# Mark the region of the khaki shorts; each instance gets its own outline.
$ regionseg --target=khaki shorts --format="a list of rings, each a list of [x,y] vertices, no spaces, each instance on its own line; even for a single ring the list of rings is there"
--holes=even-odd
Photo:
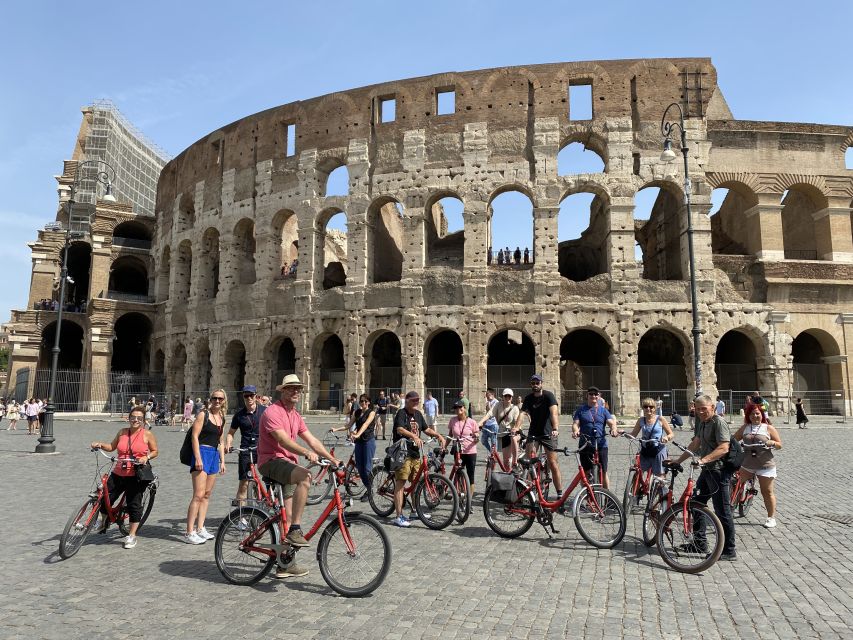
[[[405,481],[412,481],[420,469],[422,462],[421,458],[415,458],[407,457],[401,468],[394,472],[395,478],[396,480]]]
[[[296,484],[290,482],[291,476],[294,470],[300,467],[289,461],[282,458],[276,458],[266,462],[258,467],[261,475],[269,478],[282,485],[283,489],[283,497],[288,498],[292,497],[296,488]]]

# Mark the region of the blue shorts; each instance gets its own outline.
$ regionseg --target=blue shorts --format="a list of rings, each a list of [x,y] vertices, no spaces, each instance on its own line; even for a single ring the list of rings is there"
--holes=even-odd
[[[220,466],[220,459],[218,449],[207,445],[200,445],[200,453],[202,460],[203,470],[206,474],[211,475],[218,474]],[[192,453],[190,463],[190,472],[195,471],[195,457]]]

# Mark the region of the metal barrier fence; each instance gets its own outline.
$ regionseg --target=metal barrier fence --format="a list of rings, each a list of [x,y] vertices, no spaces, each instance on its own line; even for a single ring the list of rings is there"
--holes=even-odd
[[[58,370],[53,403],[56,411],[73,412],[77,411],[98,412],[110,410],[112,393],[144,395],[147,399],[149,393],[161,390],[165,384],[162,376],[143,375],[123,372],[95,372],[79,370]],[[36,369],[34,373],[32,397],[47,398],[49,390],[50,369]]]

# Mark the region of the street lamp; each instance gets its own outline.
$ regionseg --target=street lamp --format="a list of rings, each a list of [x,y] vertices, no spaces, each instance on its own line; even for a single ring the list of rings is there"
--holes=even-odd
[[[112,184],[115,178],[115,170],[106,162],[99,160],[89,160],[78,164],[75,176],[70,188],[70,194],[66,209],[68,221],[65,230],[62,264],[59,281],[60,293],[50,374],[48,396],[37,446],[34,453],[54,453],[56,449],[53,433],[54,400],[60,345],[62,315],[64,310],[66,281],[68,280],[68,264],[69,248],[73,240],[84,236],[86,231],[82,225],[75,229],[75,222],[73,218],[73,208],[76,191],[86,169],[95,168],[94,180],[105,186],[105,194],[102,199],[108,202],[115,202],[116,200],[112,193]]]
[[[695,392],[696,396],[702,395],[702,383],[701,360],[700,352],[702,331],[700,325],[698,306],[694,246],[694,235],[691,210],[691,185],[688,168],[688,148],[682,107],[677,103],[672,103],[665,109],[661,122],[661,133],[664,139],[662,152],[660,158],[662,163],[671,163],[678,157],[672,148],[672,139],[673,131],[676,127],[680,132],[680,144],[683,157],[684,169],[684,200],[686,208],[691,302]],[[667,121],[667,115],[673,107],[678,111],[678,121]]]

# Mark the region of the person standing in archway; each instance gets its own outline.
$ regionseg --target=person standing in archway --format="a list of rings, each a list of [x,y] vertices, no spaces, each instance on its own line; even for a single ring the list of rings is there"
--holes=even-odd
[[[386,440],[385,429],[389,402],[384,390],[380,390],[377,398],[374,403],[376,410],[377,425],[376,434],[376,439]]]

